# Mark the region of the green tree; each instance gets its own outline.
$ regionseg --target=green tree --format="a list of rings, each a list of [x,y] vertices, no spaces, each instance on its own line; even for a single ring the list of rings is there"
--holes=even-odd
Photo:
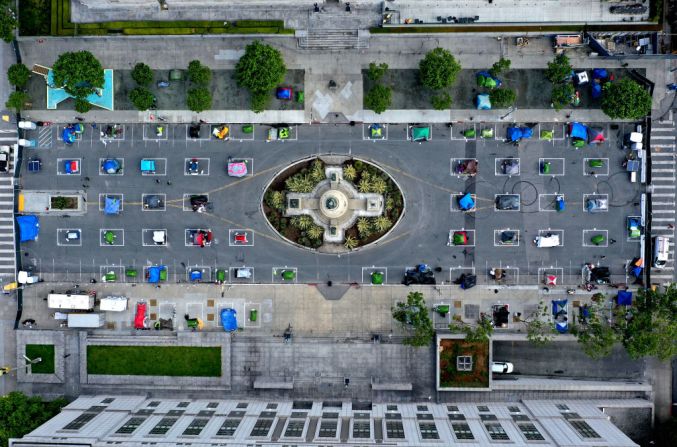
[[[372,186],[371,178],[368,174],[367,172],[363,172],[360,180],[358,183],[357,188],[358,186],[358,191],[362,193],[367,193],[371,191],[371,184]]]
[[[252,93],[252,110],[256,112],[262,111],[266,103],[271,90],[283,81],[286,73],[286,67],[281,54],[278,50],[270,46],[259,41],[254,41],[246,47],[245,52],[236,65],[235,78],[239,86],[246,88]]]
[[[18,112],[25,109],[27,103],[28,103],[32,100],[27,93],[20,91],[14,91],[9,95],[8,99],[5,104],[8,109],[12,109]]]
[[[649,114],[651,110],[652,100],[650,93],[638,83],[631,79],[625,78],[618,81],[612,82],[608,82],[604,85],[601,106],[603,112],[611,118],[616,119],[640,119]]]
[[[556,332],[553,323],[547,318],[549,314],[547,305],[541,301],[535,311],[525,319],[520,320],[525,324],[527,332],[527,340],[538,346],[543,346],[552,341]]]
[[[9,2],[3,2],[0,5],[0,37],[7,43],[11,42],[14,38],[14,32],[18,23],[16,17],[14,10],[9,6]]]
[[[265,110],[268,105],[270,101],[270,95],[267,93],[256,92],[251,94],[251,110],[256,113],[259,113]]]
[[[511,60],[507,59],[501,57],[498,61],[494,63],[489,71],[490,75],[494,77],[498,77],[502,73],[510,69],[511,67]]]
[[[382,215],[375,218],[374,219],[374,228],[379,232],[383,232],[389,229],[392,225],[392,221],[386,216]]]
[[[312,218],[308,215],[302,215],[298,216],[294,216],[291,220],[291,225],[301,230],[306,230],[310,228],[313,224]]]
[[[79,51],[77,52],[67,52],[60,55],[52,67],[54,83],[55,87],[63,87],[66,92],[77,98],[84,98],[95,92],[97,88],[103,88],[104,84],[104,71],[99,61],[89,51]]]
[[[446,92],[443,92],[439,94],[432,96],[431,101],[432,106],[436,110],[442,110],[449,109],[453,102],[450,94]]]
[[[358,232],[361,238],[365,239],[369,237],[373,232],[372,224],[368,218],[364,217],[359,217],[356,224]]]
[[[647,356],[655,356],[664,361],[677,356],[677,286],[673,282],[664,292],[640,289],[636,295],[634,303],[628,310],[629,316],[627,324],[622,330],[623,344],[630,357],[635,359]]]
[[[12,392],[4,396],[0,397],[0,445],[7,446],[9,438],[20,438],[32,431],[59,413],[60,409],[68,403],[63,399],[59,399],[49,402],[45,402],[39,397],[29,397],[20,392]]]
[[[74,103],[75,101],[74,108],[78,113],[85,113],[89,112],[92,108],[92,105],[86,99],[82,98],[75,98]]]
[[[131,75],[135,82],[140,86],[148,86],[152,82],[153,78],[153,74],[152,70],[149,66],[144,63],[139,62],[132,68]]]
[[[575,93],[575,90],[572,84],[567,82],[567,83],[553,85],[552,89],[551,100],[554,108],[558,111],[572,103],[572,99]]]
[[[325,169],[324,164],[321,160],[315,159],[312,163],[310,173],[311,178],[314,182],[318,183],[326,179]]]
[[[617,332],[607,322],[603,313],[605,310],[602,305],[594,302],[592,305],[587,307],[589,314],[585,321],[581,320],[579,325],[573,327],[572,332],[576,337],[584,353],[594,359],[600,359],[610,355],[614,345],[619,339]]]
[[[10,84],[20,88],[25,86],[27,83],[31,74],[30,70],[22,63],[18,63],[10,66],[7,72],[8,80]]]
[[[449,324],[449,329],[455,333],[465,333],[465,340],[469,342],[482,342],[490,340],[494,330],[490,318],[480,318],[475,326],[471,326],[461,322]]]
[[[212,96],[210,91],[208,88],[200,87],[199,88],[189,89],[187,95],[186,100],[187,106],[190,110],[195,112],[199,112],[210,109],[212,106]]]
[[[316,184],[312,180],[308,174],[300,173],[285,180],[285,184],[287,189],[292,192],[301,193],[307,193],[311,192],[314,188]]]
[[[385,179],[379,175],[374,175],[371,179],[370,192],[383,195],[386,191],[388,186]]]
[[[324,230],[323,228],[317,225],[312,225],[311,227],[306,230],[307,235],[310,239],[315,240],[319,240],[322,238]]]
[[[349,235],[345,237],[344,245],[346,249],[351,250],[356,249],[359,244],[358,240],[352,236]]]
[[[129,95],[129,99],[138,110],[143,111],[150,109],[153,105],[154,101],[154,95],[148,88],[144,87],[136,87],[130,91]]]
[[[387,63],[383,63],[377,64],[373,62],[369,64],[369,68],[367,72],[367,78],[373,81],[378,81],[385,74],[389,67]]]
[[[390,87],[381,85],[374,85],[368,92],[364,99],[364,104],[366,109],[372,110],[376,113],[379,114],[385,111],[390,106],[392,98],[392,90]]]
[[[493,89],[489,94],[492,107],[497,108],[505,108],[514,105],[516,98],[516,92],[512,89],[504,87],[504,88]]]
[[[552,61],[547,64],[547,68],[545,72],[545,76],[550,82],[555,83],[563,82],[565,80],[571,75],[572,69],[569,58],[563,53],[556,56],[553,61]]]
[[[212,72],[210,68],[201,64],[199,60],[191,60],[188,66],[188,77],[190,80],[192,82],[199,85],[204,86],[208,85],[211,80],[212,76]]]
[[[391,309],[393,318],[397,321],[401,323],[408,332],[409,336],[402,343],[417,347],[429,346],[434,336],[434,329],[422,292],[410,292],[407,296],[407,302],[397,302],[395,306]]]
[[[439,47],[429,51],[419,65],[419,74],[421,82],[424,86],[434,90],[450,87],[454,82],[458,73],[461,69],[460,65],[449,51]]]
[[[343,175],[344,179],[350,181],[350,182],[354,181],[357,175],[357,172],[354,166],[350,164],[349,164],[343,167]]]
[[[266,192],[265,200],[266,204],[271,208],[279,210],[283,209],[285,205],[285,196],[283,192],[279,191],[273,191],[275,190]]]

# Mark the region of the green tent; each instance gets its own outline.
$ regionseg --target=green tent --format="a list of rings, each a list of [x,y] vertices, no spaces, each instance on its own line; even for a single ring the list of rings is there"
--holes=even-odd
[[[383,284],[384,276],[382,272],[372,272],[371,275],[371,283],[374,285],[381,285]]]
[[[552,140],[554,136],[554,132],[551,130],[541,130],[540,135],[540,139],[543,140],[548,141],[552,141]]]
[[[426,126],[425,127],[417,126],[412,128],[412,140],[415,141],[428,141],[430,138],[430,128]]]
[[[603,235],[599,234],[600,235],[596,235],[591,238],[591,243],[597,246],[605,242],[605,238]]]
[[[473,127],[472,129],[468,129],[463,132],[463,136],[466,138],[475,138],[476,136],[476,131]]]
[[[599,168],[603,167],[603,160],[599,159],[592,159],[588,161],[588,166],[591,168]]]
[[[296,277],[296,275],[294,271],[292,270],[285,270],[281,272],[281,276],[283,280],[287,281],[291,281],[295,279]]]
[[[494,132],[493,128],[486,128],[481,130],[481,137],[484,138],[493,138],[494,136]]]

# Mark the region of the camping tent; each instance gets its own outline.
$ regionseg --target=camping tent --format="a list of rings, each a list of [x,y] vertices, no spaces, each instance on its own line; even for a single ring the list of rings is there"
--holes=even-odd
[[[507,130],[507,135],[508,141],[514,142],[522,139],[526,139],[531,138],[533,134],[533,130],[528,127],[509,127]]]
[[[237,312],[231,308],[226,308],[221,311],[220,317],[223,329],[227,332],[231,332],[237,330],[237,320],[236,316]]]
[[[555,323],[555,327],[558,332],[563,333],[567,332],[568,328],[568,322],[567,299],[563,300],[552,300],[552,312],[554,317]]]
[[[596,143],[600,144],[604,142],[605,138],[603,132],[603,128],[599,127],[590,127],[592,128],[588,128],[588,139],[589,143]]]
[[[632,292],[630,291],[622,290],[618,292],[617,299],[617,304],[620,305],[632,305]]]
[[[473,209],[475,206],[475,202],[472,197],[470,193],[467,193],[461,197],[458,201],[458,204],[461,209],[465,211]]]
[[[502,83],[500,80],[492,76],[489,72],[485,71],[481,71],[476,74],[477,85],[481,87],[485,87],[491,89],[500,87]]]
[[[581,147],[588,142],[588,130],[587,126],[577,122],[572,122],[569,126],[569,134],[572,140],[573,145],[577,147]]]
[[[106,196],[105,198],[104,209],[104,213],[108,215],[117,214],[119,214],[120,210],[120,199],[118,199]]]
[[[429,140],[430,136],[430,128],[427,126],[416,126],[411,129],[412,141],[425,141]]]
[[[19,227],[20,238],[20,242],[25,242],[35,240],[37,240],[39,232],[39,219],[37,216],[29,215],[25,215],[16,217],[17,223]]]
[[[71,126],[67,126],[63,129],[62,134],[62,139],[64,143],[70,145],[74,143],[76,139],[76,134],[75,129]]]
[[[116,159],[106,159],[102,164],[102,169],[105,173],[110,174],[115,174],[119,172],[120,168],[120,164],[118,160]]]
[[[593,69],[592,74],[593,81],[594,80],[606,81],[609,77],[607,70],[605,69],[595,68],[597,69]]]
[[[594,83],[593,81],[591,93],[593,99],[599,99],[602,95],[602,86],[599,82],[595,81]]]
[[[161,272],[167,268],[164,266],[151,266],[148,270],[148,282],[154,284],[158,283],[161,279]]]
[[[478,94],[476,100],[476,105],[478,110],[489,110],[491,109],[491,105],[490,98],[488,94]]]

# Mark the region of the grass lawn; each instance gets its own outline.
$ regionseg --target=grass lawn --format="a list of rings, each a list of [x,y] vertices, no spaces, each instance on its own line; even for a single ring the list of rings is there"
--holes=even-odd
[[[28,344],[25,348],[25,355],[32,360],[38,357],[42,358],[42,362],[32,365],[31,369],[33,374],[54,374],[55,352],[54,345],[38,345]]]
[[[440,344],[441,348],[438,355],[440,356],[440,388],[456,387],[479,388],[487,388],[489,385],[489,346],[488,342],[477,342],[473,343],[467,342],[463,339],[441,339]],[[456,367],[457,356],[472,356],[472,371],[459,371]]]
[[[87,374],[118,375],[184,376],[207,377],[221,377],[221,347],[165,347],[143,346],[114,346],[92,345],[87,347]]]

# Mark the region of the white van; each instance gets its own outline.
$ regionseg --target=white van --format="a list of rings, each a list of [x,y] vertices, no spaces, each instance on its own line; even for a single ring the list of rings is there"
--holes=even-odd
[[[52,309],[75,310],[93,310],[95,302],[95,300],[93,296],[81,294],[48,294],[48,308]]]
[[[659,236],[654,238],[653,257],[653,267],[659,269],[664,268],[668,260],[669,252],[669,238],[667,237]]]

